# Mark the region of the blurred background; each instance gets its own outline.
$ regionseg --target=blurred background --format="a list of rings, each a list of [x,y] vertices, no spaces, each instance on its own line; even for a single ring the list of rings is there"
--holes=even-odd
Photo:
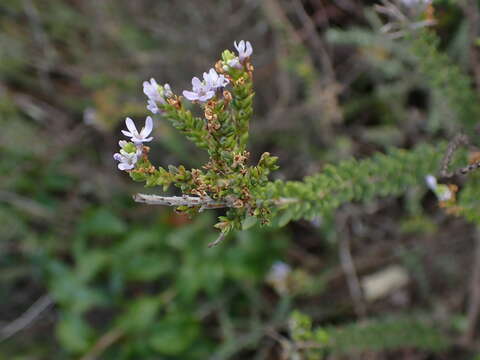
[[[382,198],[366,204],[347,204],[330,217],[292,223],[281,229],[255,228],[237,233],[215,248],[205,246],[218,236],[212,226],[222,211],[205,213],[192,219],[174,213],[172,209],[135,204],[130,196],[143,189],[117,168],[113,157],[127,115],[142,123],[147,113],[141,82],[153,77],[160,83],[170,83],[176,94],[190,87],[190,79],[211,68],[224,48],[233,49],[233,40],[250,40],[254,49],[256,109],[251,126],[250,148],[254,162],[264,150],[280,157],[280,169],[274,179],[298,179],[321,170],[324,165],[352,157],[363,158],[392,146],[409,148],[422,142],[453,138],[454,132],[443,97],[426,86],[424,78],[417,72],[418,62],[401,41],[390,40],[379,32],[382,22],[372,9],[373,0],[213,0],[191,1],[115,0],[0,0],[0,359],[296,359],[287,324],[294,309],[309,315],[315,327],[357,323],[373,317],[415,315],[439,322],[448,341],[436,352],[403,346],[397,349],[323,354],[320,359],[469,359],[480,358],[475,331],[477,312],[470,306],[476,232],[472,225],[439,209],[435,197],[421,184],[399,198]],[[435,31],[441,38],[440,48],[467,72],[471,72],[472,17],[465,3],[445,0],[434,3]],[[157,118],[151,154],[155,164],[195,167],[205,161],[205,154],[193,147],[165,121]]]

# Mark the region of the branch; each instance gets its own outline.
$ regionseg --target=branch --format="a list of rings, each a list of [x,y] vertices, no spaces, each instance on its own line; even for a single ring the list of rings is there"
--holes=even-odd
[[[40,298],[33,304],[19,317],[4,327],[0,329],[0,342],[6,340],[25,328],[35,321],[39,316],[53,304],[52,298],[48,295],[45,295]]]
[[[215,200],[209,197],[200,198],[202,197],[182,195],[184,196],[170,196],[172,197],[155,195],[143,194],[135,194],[133,197],[134,201],[141,203],[147,203],[145,204],[155,205],[172,206],[176,207],[181,206],[196,207],[200,207],[200,211],[203,211],[205,209],[214,209],[219,208],[232,207],[231,203],[225,200],[221,201]]]
[[[200,212],[206,209],[229,208],[234,206],[234,200],[229,199],[215,200],[209,197],[205,197],[189,196],[185,195],[181,196],[165,196],[145,194],[140,194],[140,193],[133,196],[134,201],[151,205],[158,205],[178,207],[178,206],[199,207]],[[276,206],[281,206],[299,202],[301,200],[294,198],[280,198],[273,201]]]

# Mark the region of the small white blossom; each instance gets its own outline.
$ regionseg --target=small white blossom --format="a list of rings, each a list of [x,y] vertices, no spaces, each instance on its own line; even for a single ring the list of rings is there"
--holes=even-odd
[[[192,101],[196,101],[205,102],[215,96],[215,91],[205,82],[200,81],[196,76],[192,80],[192,91],[183,90],[183,94],[188,100]]]
[[[276,261],[272,266],[266,277],[266,281],[273,286],[278,293],[283,294],[288,293],[288,288],[289,278],[292,272],[291,267],[287,264],[281,261]]]
[[[145,142],[150,142],[154,137],[148,137],[153,129],[153,123],[152,119],[149,115],[145,120],[145,125],[139,133],[132,119],[127,117],[125,122],[127,127],[128,131],[122,129],[122,132],[125,136],[130,137],[133,143],[138,146]]]
[[[168,83],[163,86],[159,86],[155,79],[151,78],[150,81],[145,81],[143,84],[143,91],[148,98],[148,102],[147,109],[153,113],[156,114],[160,112],[159,104],[163,105],[167,103],[165,98],[169,98],[173,96],[173,93],[169,84]]]
[[[241,69],[242,69],[242,66],[238,57],[236,57],[228,61],[227,65],[232,68]],[[228,70],[228,67],[227,69],[224,70]]]
[[[120,153],[116,153],[112,156],[115,160],[119,161],[118,168],[119,169],[123,171],[125,171],[133,169],[138,160],[138,150],[137,152],[129,153],[122,149],[121,148]]]
[[[239,61],[242,62],[247,58],[251,56],[253,52],[252,44],[248,41],[241,40],[237,45],[236,41],[235,40],[234,44],[239,56]]]
[[[427,175],[425,178],[426,183],[429,188],[434,192],[437,197],[439,201],[448,201],[452,199],[453,195],[452,191],[450,189],[447,185],[437,183],[437,179],[432,175]]]
[[[437,188],[437,179],[432,175],[427,175],[425,178],[426,183],[429,188],[433,191]]]
[[[163,87],[163,97],[165,98],[169,98],[173,96],[173,93],[169,84],[167,82]]]
[[[154,114],[156,114],[160,112],[160,110],[156,102],[152,100],[148,99],[147,104],[147,109],[153,113]]]
[[[421,5],[427,5],[431,4],[432,0],[400,0],[401,3],[406,6],[410,8],[413,8],[418,7]]]
[[[224,75],[220,75],[212,68],[211,68],[208,73],[203,72],[203,76],[204,82],[208,88],[212,90],[216,90],[224,87],[229,84],[229,80],[224,77]]]
[[[147,81],[143,82],[143,91],[150,101],[159,102],[163,104],[165,103],[165,101],[160,92],[160,87],[156,81],[155,79],[151,78],[149,82]]]

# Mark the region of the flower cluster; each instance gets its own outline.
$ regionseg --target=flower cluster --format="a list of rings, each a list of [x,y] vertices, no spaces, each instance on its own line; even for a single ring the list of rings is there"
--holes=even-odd
[[[148,102],[147,109],[154,114],[160,113],[159,105],[164,105],[167,103],[166,99],[172,98],[173,93],[168,83],[163,86],[159,86],[155,79],[151,78],[150,81],[145,81],[143,84],[143,90],[144,94],[148,97]]]
[[[253,50],[249,41],[234,42],[236,53],[229,50],[224,51],[220,60],[201,77],[192,77],[192,90],[183,90],[183,96],[176,95],[167,83],[161,86],[153,78],[143,83],[143,91],[148,98],[147,109],[154,114],[159,114],[197,146],[207,151],[209,156],[208,162],[199,169],[187,169],[183,166],[170,165],[166,168],[154,166],[149,159],[149,148],[144,144],[152,140],[153,119],[148,116],[144,126],[139,132],[130,117],[126,119],[126,129],[121,132],[131,140],[119,142],[121,149],[113,158],[119,162],[118,169],[127,171],[134,181],[144,182],[147,187],[161,186],[165,192],[172,185],[180,189],[184,196],[180,198],[160,197],[161,202],[176,207],[178,211],[192,214],[207,208],[227,208],[225,216],[221,216],[216,226],[223,234],[220,238],[233,229],[241,229],[247,217],[252,225],[257,220],[262,224],[267,224],[272,217],[272,200],[258,198],[258,190],[267,187],[269,174],[278,168],[276,164],[277,158],[265,152],[261,155],[256,165],[249,165],[249,154],[247,147],[249,124],[253,111],[253,74],[254,68],[250,60]],[[186,99],[201,108],[203,116],[196,115],[185,104]],[[136,201],[158,201],[158,195],[152,196],[136,196]]]
[[[127,130],[122,130],[123,135],[131,138],[131,142],[122,140],[118,143],[121,149],[119,153],[115,153],[113,157],[117,161],[119,161],[118,168],[124,171],[133,170],[143,152],[144,148],[143,143],[152,141],[153,137],[149,137],[153,129],[153,121],[150,116],[146,118],[145,125],[139,132],[136,127],[132,119],[127,117],[125,122],[126,124]]]
[[[214,97],[217,92],[222,90],[230,81],[223,75],[219,75],[212,67],[208,73],[204,72],[203,77],[203,82],[197,77],[192,78],[192,91],[183,90],[184,97],[191,101],[205,102],[209,100]]]

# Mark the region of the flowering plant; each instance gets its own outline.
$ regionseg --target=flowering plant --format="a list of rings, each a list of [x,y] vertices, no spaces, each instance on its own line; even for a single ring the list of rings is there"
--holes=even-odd
[[[249,165],[250,154],[247,150],[249,124],[253,111],[253,76],[254,68],[251,62],[252,47],[249,41],[234,42],[237,54],[227,49],[223,52],[220,60],[200,78],[192,77],[192,90],[184,90],[181,97],[174,93],[169,84],[160,85],[153,79],[143,83],[143,90],[148,99],[147,109],[154,114],[159,114],[200,148],[208,151],[209,159],[200,169],[187,169],[183,166],[156,167],[149,160],[149,147],[144,144],[152,141],[153,119],[147,116],[144,127],[138,131],[132,119],[126,118],[127,129],[121,132],[131,140],[119,142],[121,150],[113,156],[119,163],[117,168],[128,172],[134,181],[145,182],[147,187],[161,186],[166,192],[172,185],[181,190],[183,196],[167,196],[140,194],[134,196],[135,201],[151,204],[173,206],[180,212],[191,214],[207,209],[226,208],[226,212],[214,226],[222,232],[214,244],[218,244],[230,230],[247,228],[256,223],[282,226],[293,220],[301,218],[314,219],[323,216],[327,217],[343,203],[370,199],[376,195],[390,195],[404,193],[407,187],[423,183],[426,175],[435,172],[441,157],[439,147],[422,145],[412,150],[392,149],[386,154],[378,154],[369,159],[345,161],[335,166],[326,165],[322,173],[307,177],[302,181],[269,181],[269,176],[277,167],[277,158],[265,151],[255,165]],[[455,205],[457,187],[439,185],[434,177],[428,176],[427,184],[435,193],[444,206],[451,207]],[[196,116],[189,108],[189,104],[198,106],[203,116]],[[470,165],[459,172],[463,174],[480,166]]]

